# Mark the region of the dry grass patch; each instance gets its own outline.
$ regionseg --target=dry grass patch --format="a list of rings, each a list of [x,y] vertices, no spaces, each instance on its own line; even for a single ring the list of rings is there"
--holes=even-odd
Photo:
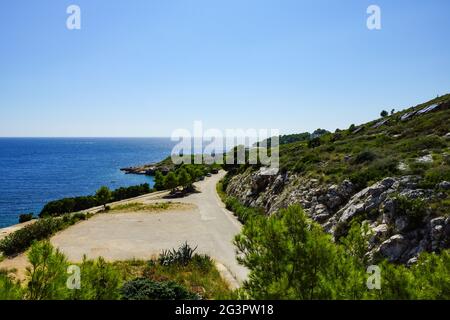
[[[194,206],[190,204],[181,203],[177,202],[163,202],[147,203],[133,202],[114,206],[107,212],[117,213],[118,212],[144,212],[148,213],[159,212],[176,209],[180,210],[181,209],[190,209]]]

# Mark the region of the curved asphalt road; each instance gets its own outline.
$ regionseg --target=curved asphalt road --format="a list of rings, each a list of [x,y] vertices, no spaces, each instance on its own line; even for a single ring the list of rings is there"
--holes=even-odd
[[[157,256],[164,249],[176,248],[186,241],[193,247],[198,246],[197,252],[208,254],[218,262],[219,269],[234,288],[247,278],[248,270],[237,263],[235,249],[232,241],[235,235],[239,233],[242,226],[233,215],[224,206],[216,193],[216,184],[224,175],[224,171],[195,184],[197,188],[201,192],[173,201],[191,204],[188,208],[174,209],[158,213],[127,213],[99,214],[88,220],[75,225],[59,233],[52,238],[51,242],[67,255],[69,260],[75,262],[80,261],[85,253],[89,259],[101,256],[108,260],[146,259]],[[152,194],[127,201],[132,202],[140,201],[146,203],[169,201],[160,198],[163,194]]]

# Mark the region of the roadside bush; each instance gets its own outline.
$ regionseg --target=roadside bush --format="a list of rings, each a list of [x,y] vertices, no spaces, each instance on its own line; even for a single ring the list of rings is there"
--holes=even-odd
[[[162,190],[164,190],[165,184],[165,178],[163,174],[159,171],[158,170],[155,174],[154,179],[154,188],[159,191]]]
[[[26,214],[21,214],[19,217],[19,223],[24,223],[32,220],[33,218],[33,213],[30,213]]]
[[[46,204],[39,215],[40,217],[53,216],[58,216],[66,213],[70,213],[85,210],[100,205],[100,204],[95,196],[82,196],[84,197],[66,198],[50,202]]]
[[[184,287],[172,281],[165,281],[159,282],[144,278],[138,278],[124,284],[121,290],[122,298],[124,300],[197,300],[200,298],[197,294],[190,292]]]
[[[241,204],[239,200],[233,197],[228,197],[225,201],[226,208],[231,211],[234,212],[237,217],[241,223],[244,223],[249,219],[254,216],[258,216],[263,215],[263,210],[261,209],[247,207],[242,204]]]
[[[53,216],[59,216],[66,213],[72,213],[92,208],[104,204],[104,201],[100,201],[98,197],[92,195],[90,196],[85,196],[69,198],[65,198],[47,203],[41,211],[39,215],[40,217]],[[145,183],[140,185],[117,189],[112,191],[110,195],[108,194],[108,201],[118,201],[143,195],[152,192],[149,184]]]
[[[51,236],[55,233],[68,227],[78,222],[78,221],[87,219],[90,216],[78,212],[78,214],[66,214],[61,217],[49,218],[41,218],[32,223],[10,234],[6,237],[0,240],[0,251],[9,256],[20,253],[29,248],[34,241],[38,241],[49,238]]]
[[[214,263],[210,256],[206,255],[204,255],[194,254],[193,258],[192,259],[191,264],[195,267],[201,270],[206,273],[207,272],[208,272],[214,267]]]
[[[64,223],[61,219],[47,218],[37,220],[35,223],[26,226],[10,234],[6,237],[0,241],[0,251],[4,253],[7,257],[8,256],[20,253],[26,250],[33,242],[48,238],[56,232],[64,228]]]
[[[137,197],[146,194],[153,192],[148,183],[145,183],[140,185],[127,187],[126,188],[122,187],[112,191],[112,201],[118,201],[131,198]]]

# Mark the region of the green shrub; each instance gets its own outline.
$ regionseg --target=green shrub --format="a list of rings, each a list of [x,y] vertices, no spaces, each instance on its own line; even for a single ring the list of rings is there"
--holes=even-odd
[[[200,269],[203,272],[208,272],[214,267],[214,263],[212,259],[207,255],[194,254],[194,256],[192,258],[191,264],[196,268]]]
[[[19,223],[24,223],[32,220],[33,218],[33,213],[30,213],[26,214],[21,214],[19,217]]]
[[[244,284],[244,290],[251,299],[355,299],[363,297],[365,292],[364,270],[360,268],[356,259],[347,254],[343,247],[333,244],[329,235],[322,231],[321,227],[310,220],[299,206],[292,206],[285,210],[281,210],[275,215],[268,217],[255,217],[249,220],[244,226],[241,234],[236,237],[235,241],[239,254],[238,261],[250,270],[249,280]]]
[[[415,152],[423,150],[437,150],[442,148],[446,146],[446,144],[440,136],[434,135],[420,136],[414,137],[414,138],[402,141],[402,143],[400,147],[400,151],[409,152]]]
[[[381,288],[373,298],[388,300],[448,300],[450,299],[450,251],[446,250],[439,254],[429,253],[424,253],[420,255],[418,262],[410,268],[400,265],[391,264],[385,261],[380,265],[381,273]]]
[[[33,242],[48,238],[56,232],[64,228],[64,223],[62,219],[44,218],[45,219],[40,219],[33,223],[8,235],[8,236],[0,240],[0,251],[8,256],[20,253],[26,250]]]
[[[46,204],[39,215],[40,217],[53,216],[58,216],[67,213],[75,212],[85,210],[99,205],[98,199],[94,196],[86,196],[82,197],[70,198],[65,198],[60,200],[52,201]]]
[[[365,150],[357,154],[353,161],[356,164],[361,164],[366,162],[370,162],[376,159],[376,157],[377,157],[375,153],[369,150]]]
[[[91,216],[81,213],[75,214],[66,214],[60,217],[45,218],[41,218],[32,223],[10,234],[6,237],[0,240],[0,251],[9,256],[20,253],[29,248],[34,241],[38,241],[49,238],[51,236],[55,233],[68,227],[76,223],[81,220],[84,220]]]
[[[264,214],[264,211],[261,209],[254,208],[243,206],[245,205],[241,204],[239,200],[233,197],[228,197],[225,202],[226,208],[231,211],[234,212],[237,217],[241,223],[244,223],[249,219],[254,216],[259,216]]]
[[[109,188],[105,186],[101,186],[96,192],[95,197],[96,198],[98,203],[101,204],[106,210],[106,204],[112,200],[112,194]]]
[[[23,291],[20,285],[20,283],[18,283],[13,280],[8,276],[6,271],[0,270],[0,301],[9,300],[21,300],[23,297]]]
[[[113,201],[118,201],[131,198],[137,197],[146,194],[153,192],[148,183],[144,183],[136,186],[124,187],[113,190],[111,194],[112,200]]]
[[[419,198],[415,199],[410,199],[406,197],[402,196],[395,197],[396,207],[399,215],[404,215],[411,219],[412,227],[416,227],[422,223],[424,218],[427,214],[427,205],[425,201]]]
[[[83,261],[80,267],[81,272],[80,277],[82,282],[80,289],[75,290],[71,290],[70,297],[68,298],[75,300],[117,300],[120,296],[120,273],[110,264],[109,264],[101,257],[96,260],[87,260],[85,255]]]
[[[445,165],[433,168],[431,168],[425,172],[424,183],[429,187],[433,187],[437,184],[443,181],[450,181],[450,166],[446,165]]]
[[[184,287],[172,281],[167,281],[159,282],[144,278],[139,278],[125,283],[121,290],[122,299],[127,300],[197,300],[200,298],[197,294],[190,292]]]
[[[359,170],[355,170],[355,172],[350,175],[350,180],[360,188],[365,188],[368,184],[373,183],[386,177],[390,175],[394,175],[398,173],[397,164],[397,160],[390,158],[386,158],[382,159],[378,159],[374,161],[368,166]]]
[[[159,191],[162,190],[164,190],[165,184],[165,178],[163,174],[159,171],[158,170],[155,174],[154,179],[154,188]]]
[[[267,218],[254,217],[245,224],[240,235],[236,236],[235,243],[240,254],[238,261],[250,270],[250,274],[242,289],[246,297],[257,299],[385,299],[391,300],[404,299],[442,299],[446,300],[450,298],[450,250],[445,250],[438,254],[423,253],[416,264],[409,268],[402,265],[391,264],[385,261],[379,264],[381,271],[381,290],[369,290],[366,285],[368,278],[365,252],[368,246],[368,228],[353,223],[348,236],[338,243],[333,242],[330,236],[325,233],[319,225],[311,221],[300,207],[293,206]]]
[[[319,147],[321,144],[321,138],[319,137],[315,137],[317,138],[314,138],[308,141],[308,148],[313,148],[311,149]]]
[[[30,300],[57,300],[67,298],[68,290],[66,287],[66,272],[68,265],[67,261],[64,255],[57,250],[54,249],[48,241],[34,243],[28,254],[28,258],[30,265],[27,269],[27,276],[29,280],[26,290],[26,298]]]
[[[59,216],[66,213],[71,213],[86,210],[100,205],[104,205],[106,198],[106,202],[111,201],[118,201],[135,197],[146,194],[151,192],[150,185],[146,183],[140,185],[123,188],[119,188],[111,192],[110,194],[107,192],[101,202],[95,195],[70,198],[66,198],[50,202],[46,204],[39,215],[40,217],[53,216]],[[108,190],[103,189],[103,193]]]

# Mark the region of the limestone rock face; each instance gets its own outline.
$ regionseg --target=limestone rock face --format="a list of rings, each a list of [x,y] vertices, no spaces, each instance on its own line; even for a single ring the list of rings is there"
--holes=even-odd
[[[446,190],[450,190],[450,182],[446,181],[443,181],[437,185],[438,190],[439,189]]]
[[[381,244],[378,250],[379,252],[391,262],[399,261],[401,257],[408,247],[408,242],[405,237],[399,234],[396,234],[385,241]]]
[[[268,215],[294,204],[300,204],[312,219],[323,226],[324,230],[332,234],[335,239],[345,235],[354,219],[358,218],[369,223],[372,233],[367,255],[380,258],[386,258],[391,261],[411,264],[422,251],[437,251],[450,247],[450,218],[432,216],[431,212],[425,211],[418,217],[411,217],[403,211],[398,200],[399,196],[409,200],[420,199],[426,202],[438,197],[445,197],[445,193],[436,190],[448,190],[450,183],[445,181],[438,184],[435,189],[420,189],[420,177],[413,176],[387,177],[362,190],[357,190],[351,181],[345,180],[339,184],[326,184],[316,179],[309,179],[293,173],[280,173],[267,175],[267,171],[261,169],[257,171],[249,169],[246,172],[233,176],[228,185],[226,191],[229,195],[237,198],[243,203],[248,206],[263,208]]]

